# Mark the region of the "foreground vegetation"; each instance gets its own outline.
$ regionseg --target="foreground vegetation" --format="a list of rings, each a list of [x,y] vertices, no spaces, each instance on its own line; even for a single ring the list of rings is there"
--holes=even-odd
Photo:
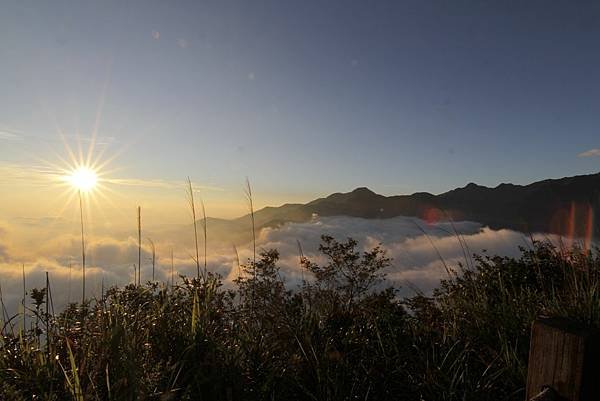
[[[531,322],[539,315],[564,316],[592,326],[600,325],[600,259],[597,252],[558,249],[547,243],[535,243],[531,249],[524,249],[519,258],[479,255],[453,270],[448,266],[448,276],[430,297],[423,294],[400,300],[396,289],[386,287],[384,272],[391,262],[379,247],[362,254],[354,240],[339,242],[325,235],[320,250],[329,261],[322,266],[302,257],[307,279],[299,290],[289,291],[279,275],[277,251],[268,250],[243,266],[233,289],[222,288],[221,278],[210,273],[172,287],[156,283],[110,289],[103,298],[83,305],[72,304],[57,317],[48,312],[45,289],[32,291],[34,327],[26,331],[19,328],[19,315],[4,323],[0,350],[0,399],[5,400],[400,400],[523,400]]]

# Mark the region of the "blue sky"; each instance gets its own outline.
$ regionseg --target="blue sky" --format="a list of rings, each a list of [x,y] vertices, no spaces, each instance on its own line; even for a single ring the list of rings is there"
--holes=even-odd
[[[439,193],[470,182],[494,186],[501,182],[525,183],[547,178],[600,171],[600,157],[577,157],[583,152],[600,147],[600,3],[564,1],[250,1],[30,2],[4,1],[0,18],[0,163],[25,166],[62,152],[57,126],[70,138],[90,136],[100,111],[99,148],[107,147],[106,154],[118,154],[115,175],[143,180],[181,180],[190,174],[198,183],[238,194],[247,175],[258,191],[272,197],[272,203],[304,200],[365,185],[384,195],[425,191]]]

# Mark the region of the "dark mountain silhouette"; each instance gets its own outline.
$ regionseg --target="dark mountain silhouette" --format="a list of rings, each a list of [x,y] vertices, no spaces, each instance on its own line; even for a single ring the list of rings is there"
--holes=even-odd
[[[255,212],[256,228],[273,227],[288,222],[305,222],[316,216],[349,216],[372,219],[401,216],[418,217],[430,222],[451,219],[476,221],[495,229],[507,228],[521,231],[525,233],[541,232],[580,236],[592,235],[597,238],[600,233],[600,218],[594,219],[600,210],[600,173],[556,179],[550,179],[526,185],[502,184],[492,188],[471,183],[465,186],[437,195],[421,192],[410,195],[384,196],[362,187],[347,193],[337,193],[302,204],[288,204],[278,207],[267,207]],[[250,229],[250,219],[247,215],[233,220],[212,219],[211,229],[231,233],[238,230],[245,231]]]

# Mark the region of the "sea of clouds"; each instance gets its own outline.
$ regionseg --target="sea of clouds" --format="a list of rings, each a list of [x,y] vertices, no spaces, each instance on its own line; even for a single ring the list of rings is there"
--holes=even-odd
[[[281,274],[291,289],[298,286],[303,279],[310,279],[310,275],[301,268],[299,262],[300,246],[304,255],[318,262],[325,262],[318,250],[322,235],[327,234],[341,240],[351,237],[358,240],[360,250],[368,250],[380,244],[392,259],[392,265],[386,271],[389,282],[401,287],[400,294],[406,296],[418,291],[429,293],[447,274],[443,264],[452,268],[472,263],[471,254],[484,252],[507,256],[519,256],[519,247],[531,247],[531,237],[512,230],[493,230],[475,222],[441,222],[430,224],[417,218],[399,217],[388,219],[367,219],[348,217],[321,217],[305,223],[289,223],[279,227],[262,229],[257,236],[257,249],[277,249],[280,253]],[[59,235],[45,240],[25,253],[11,242],[10,228],[0,224],[0,283],[4,302],[8,311],[16,312],[23,296],[22,270],[24,262],[27,289],[44,287],[48,271],[55,309],[60,309],[69,301],[81,299],[81,238],[76,235]],[[115,238],[107,236],[87,237],[86,252],[87,259],[86,280],[87,296],[100,296],[102,286],[123,285],[133,282],[133,265],[138,259],[138,239],[131,237]],[[196,265],[192,257],[195,253],[194,248],[182,249],[177,247],[178,241],[171,239],[155,239],[157,260],[155,275],[156,281],[167,282],[171,276],[171,248],[174,254],[172,262],[175,277],[182,275],[192,276],[196,274]],[[239,275],[238,255],[242,264],[252,257],[251,244],[237,245],[237,256],[231,244],[209,241],[208,269],[222,275],[225,285],[232,285],[231,281]],[[142,251],[142,281],[151,280],[151,254],[149,243],[145,241]],[[201,238],[200,257],[203,266],[203,246]]]

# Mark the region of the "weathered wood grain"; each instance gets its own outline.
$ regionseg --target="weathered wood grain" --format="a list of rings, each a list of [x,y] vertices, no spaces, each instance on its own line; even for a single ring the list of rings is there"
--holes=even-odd
[[[597,330],[587,329],[565,319],[556,319],[542,318],[532,323],[526,395],[528,400],[535,396],[542,390],[543,386],[550,386],[557,391],[561,398],[566,401],[600,401],[600,343],[600,336]]]

